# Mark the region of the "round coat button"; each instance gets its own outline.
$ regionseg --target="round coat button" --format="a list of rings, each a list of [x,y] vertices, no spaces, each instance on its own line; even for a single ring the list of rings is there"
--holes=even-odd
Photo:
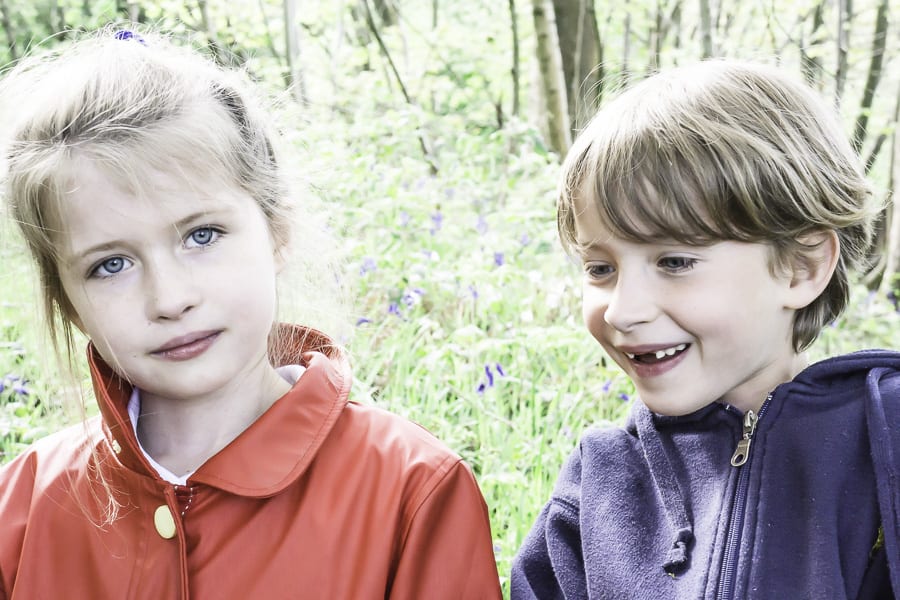
[[[119,443],[116,439],[113,439],[111,445],[112,448],[115,454],[120,454],[122,449]]]
[[[165,539],[170,539],[174,537],[176,533],[176,527],[174,519],[168,505],[161,505],[156,510],[154,514],[154,524],[157,531],[160,536]]]

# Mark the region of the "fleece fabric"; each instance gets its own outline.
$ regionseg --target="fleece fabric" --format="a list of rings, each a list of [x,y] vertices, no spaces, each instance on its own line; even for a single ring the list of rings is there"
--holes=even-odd
[[[511,578],[512,600],[529,598],[604,599],[702,598],[881,599],[900,595],[900,353],[873,349],[830,359],[808,367],[792,381],[776,387],[761,408],[745,464],[735,467],[730,463],[743,433],[744,414],[727,404],[715,403],[687,416],[663,417],[636,403],[624,428],[589,430],[563,468],[554,491],[514,561]]]

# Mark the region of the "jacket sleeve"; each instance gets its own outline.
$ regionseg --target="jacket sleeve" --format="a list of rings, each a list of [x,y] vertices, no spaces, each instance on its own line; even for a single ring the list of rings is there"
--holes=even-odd
[[[389,598],[396,600],[424,598],[435,600],[501,599],[501,591],[494,554],[487,507],[472,473],[462,461],[457,458],[415,510],[407,533],[404,538]]]
[[[513,562],[511,576],[511,600],[536,599],[540,600],[579,599],[588,597],[580,525],[580,496],[581,462],[580,451],[576,450],[563,467],[552,498],[541,512]]]
[[[0,600],[5,600],[11,592],[15,582],[13,578],[18,568],[35,482],[35,470],[34,455],[26,452],[0,468]]]

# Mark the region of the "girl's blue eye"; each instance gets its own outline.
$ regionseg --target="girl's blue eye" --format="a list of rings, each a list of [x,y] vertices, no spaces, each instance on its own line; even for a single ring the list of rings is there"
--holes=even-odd
[[[130,260],[120,256],[117,256],[106,259],[98,264],[92,271],[90,275],[95,275],[102,278],[116,275],[130,266],[131,262]]]
[[[187,240],[189,245],[200,247],[207,246],[213,243],[218,239],[220,232],[209,226],[205,226],[196,229],[190,233]]]

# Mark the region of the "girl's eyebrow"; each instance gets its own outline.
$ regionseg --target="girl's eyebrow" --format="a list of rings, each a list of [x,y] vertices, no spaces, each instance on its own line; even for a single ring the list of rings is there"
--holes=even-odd
[[[125,244],[125,240],[119,239],[104,242],[73,252],[71,256],[66,262],[69,266],[85,259],[90,254],[112,250]],[[177,231],[181,231],[189,224],[201,220],[209,221],[217,217],[222,217],[226,211],[222,209],[213,209],[194,212],[180,219],[171,226]]]

